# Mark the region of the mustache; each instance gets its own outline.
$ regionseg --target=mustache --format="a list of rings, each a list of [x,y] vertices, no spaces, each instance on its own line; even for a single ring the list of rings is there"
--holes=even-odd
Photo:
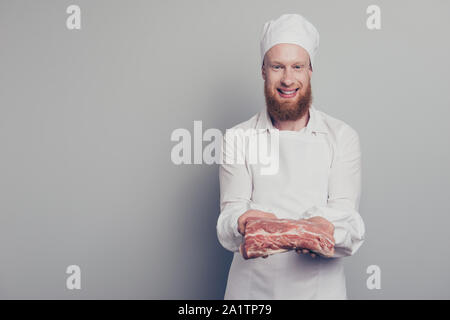
[[[301,92],[303,88],[303,84],[300,84],[299,89],[297,94],[300,95],[293,101],[288,101],[280,102],[278,95],[278,90],[273,91],[265,85],[264,87],[264,91],[266,102],[268,112],[272,119],[278,121],[294,121],[299,119],[304,116],[309,109],[312,102],[312,92],[311,85],[310,81],[307,85],[304,93]]]

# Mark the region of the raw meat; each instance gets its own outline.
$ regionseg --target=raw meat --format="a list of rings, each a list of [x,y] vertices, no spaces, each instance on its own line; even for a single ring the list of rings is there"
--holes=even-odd
[[[287,219],[264,219],[251,217],[247,219],[246,223],[244,240],[240,247],[240,251],[245,259],[250,259],[287,251],[299,248],[304,249],[308,249],[321,256],[326,257],[332,257],[334,253],[334,240],[333,236],[334,230],[334,226],[326,220],[319,217],[315,217],[308,219],[297,220]]]

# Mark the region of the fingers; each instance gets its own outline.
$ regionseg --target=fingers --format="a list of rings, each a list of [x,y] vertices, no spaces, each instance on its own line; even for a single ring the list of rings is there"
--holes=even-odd
[[[304,249],[298,248],[294,250],[299,254],[310,254],[312,258],[314,258],[318,255],[313,252],[307,249]]]
[[[304,254],[308,254],[309,252],[309,250],[308,249],[304,249],[298,248],[296,249],[295,249],[297,253],[302,254],[302,253]]]
[[[245,232],[245,230],[243,224],[239,224],[238,227],[238,232],[242,235],[244,236]]]

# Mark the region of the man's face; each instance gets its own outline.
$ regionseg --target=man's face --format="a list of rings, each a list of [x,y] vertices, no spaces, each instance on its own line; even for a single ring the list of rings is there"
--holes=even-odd
[[[262,70],[262,75],[265,82],[264,88],[265,96],[269,114],[275,121],[294,121],[302,117],[308,110],[311,103],[311,86],[310,81],[312,74],[310,67],[310,62],[309,55],[306,50],[297,45],[291,44],[278,44],[273,47],[266,53]]]

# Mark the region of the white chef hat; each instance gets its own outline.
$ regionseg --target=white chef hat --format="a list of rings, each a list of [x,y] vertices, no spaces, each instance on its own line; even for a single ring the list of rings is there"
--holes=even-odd
[[[263,28],[260,44],[261,60],[261,66],[263,62],[265,54],[269,49],[278,44],[283,43],[289,43],[298,45],[305,49],[308,53],[311,61],[311,67],[314,63],[314,57],[318,49],[319,43],[319,34],[316,28],[307,20],[302,16],[298,14],[284,14],[277,19],[266,22]]]

